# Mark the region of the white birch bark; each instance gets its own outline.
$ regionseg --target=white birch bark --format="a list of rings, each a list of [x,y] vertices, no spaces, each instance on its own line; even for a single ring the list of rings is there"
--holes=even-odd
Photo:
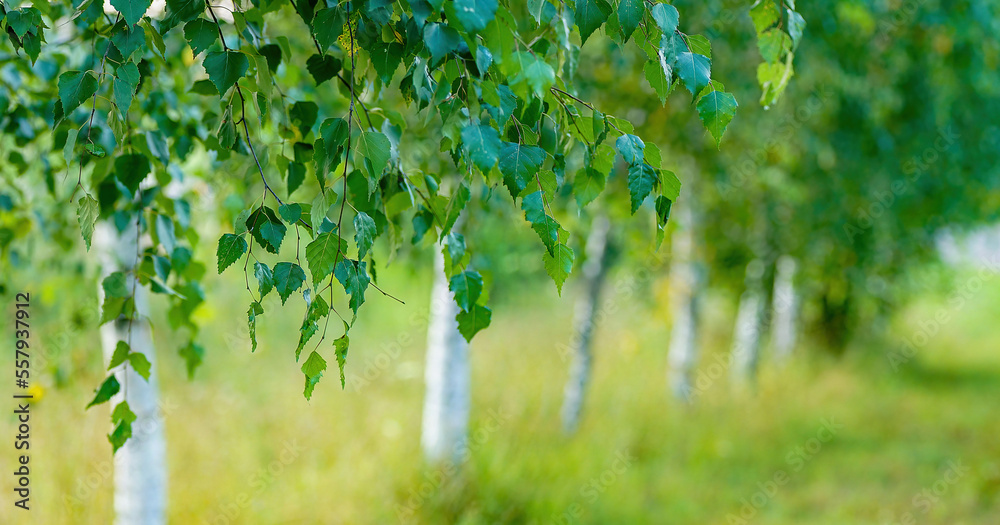
[[[568,434],[576,430],[591,375],[592,355],[592,339],[600,295],[607,273],[607,258],[610,223],[606,217],[601,216],[595,220],[586,243],[586,253],[587,259],[582,269],[582,274],[585,290],[576,303],[574,317],[574,332],[571,344],[572,363],[568,380],[565,388],[564,401],[561,414],[563,429]]]
[[[748,264],[746,272],[745,289],[740,299],[733,336],[732,357],[732,376],[737,383],[746,383],[754,380],[759,359],[762,335],[766,308],[762,284],[764,265],[762,261],[755,259]]]
[[[798,333],[798,308],[799,300],[795,284],[795,276],[797,272],[797,263],[791,256],[783,256],[777,261],[773,297],[773,323],[772,342],[775,361],[781,364],[787,362],[794,350]]]
[[[470,373],[467,343],[458,330],[456,316],[460,311],[449,289],[441,246],[437,245],[434,266],[434,280],[432,288],[425,374],[425,395],[422,428],[421,444],[426,459],[431,462],[449,460],[458,462],[463,454],[467,439],[470,398]]]
[[[166,450],[162,416],[160,412],[156,361],[149,321],[148,289],[140,285],[135,287],[137,319],[133,320],[130,329],[128,320],[120,319],[103,324],[100,331],[105,363],[109,362],[119,341],[129,341],[132,352],[142,352],[152,365],[148,382],[129,368],[118,367],[114,372],[123,389],[110,400],[111,411],[124,399],[137,418],[132,424],[132,435],[114,457],[114,495],[115,523],[119,525],[162,525],[165,521],[167,491]],[[102,276],[132,268],[137,260],[136,225],[132,224],[125,232],[119,233],[113,225],[103,221],[95,229],[93,245],[102,265]],[[99,286],[99,298],[103,305],[104,294]],[[128,286],[132,286],[131,275]]]
[[[697,331],[702,290],[703,286],[701,270],[695,255],[695,245],[696,215],[691,206],[690,198],[677,203],[674,213],[674,219],[677,228],[673,234],[672,243],[670,285],[672,320],[668,357],[668,384],[676,397],[689,402],[694,391],[693,378],[697,360]]]

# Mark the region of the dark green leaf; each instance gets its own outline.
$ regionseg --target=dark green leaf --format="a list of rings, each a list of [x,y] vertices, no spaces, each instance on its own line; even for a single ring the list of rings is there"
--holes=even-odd
[[[630,165],[628,177],[628,185],[631,201],[631,211],[633,215],[636,212],[644,200],[651,192],[658,181],[657,173],[652,167],[644,163]]]
[[[497,163],[501,142],[497,130],[491,126],[470,124],[463,129],[461,136],[466,150],[476,167],[485,173],[489,172]]]
[[[643,153],[646,146],[638,136],[626,134],[619,137],[616,142],[616,146],[619,152],[622,156],[630,165],[634,165],[643,161]]]
[[[202,18],[198,18],[187,23],[184,27],[184,33],[185,39],[189,42],[193,55],[196,56],[208,48],[218,40],[218,28],[214,23]]]
[[[339,36],[341,36],[346,20],[342,9],[339,7],[321,9],[316,12],[311,24],[313,33],[319,43],[321,48],[325,51],[336,42]],[[303,2],[308,0],[299,0]]]
[[[370,282],[366,269],[366,263],[363,261],[359,262],[348,259],[342,259],[337,265],[335,271],[335,276],[350,296],[349,306],[356,316],[359,307],[363,304],[365,299],[364,294]]]
[[[591,34],[607,21],[612,12],[612,6],[605,0],[577,0],[574,15],[575,21],[579,28],[581,36],[581,45],[586,42]]]
[[[121,14],[128,26],[133,26],[142,18],[152,2],[152,0],[110,0],[111,5]]]
[[[241,257],[247,250],[248,246],[246,241],[242,237],[229,233],[225,233],[219,240],[217,251],[217,259],[218,273],[220,274],[227,268]]]
[[[688,90],[695,96],[709,84],[711,63],[709,58],[703,55],[689,52],[683,52],[678,55],[677,70],[678,75],[684,82]]]
[[[309,57],[306,63],[307,69],[316,82],[317,86],[335,77],[341,69],[342,65],[341,61],[333,56],[316,54]]]
[[[266,295],[274,288],[274,281],[271,269],[266,265],[260,262],[254,262],[254,275],[258,282],[258,291],[262,299]]]
[[[455,11],[459,20],[464,28],[471,33],[476,33],[482,30],[494,19],[498,6],[498,0],[455,0]]]
[[[274,266],[273,275],[276,289],[284,304],[289,296],[300,288],[306,280],[306,275],[300,266],[296,264],[288,262],[279,262]]]
[[[340,373],[340,378],[343,389],[345,386],[345,375],[344,370],[346,362],[346,358],[349,348],[349,338],[346,333],[342,336],[334,341],[335,353]]]
[[[679,20],[679,14],[676,8],[670,4],[662,3],[657,3],[650,8],[650,14],[657,25],[664,34],[670,34],[677,30]]]
[[[374,221],[366,212],[359,211],[354,220],[355,234],[355,239],[359,252],[358,259],[362,260],[371,248],[375,237],[377,236],[377,229]]]
[[[458,324],[459,331],[464,338],[469,342],[480,331],[490,325],[492,312],[489,308],[479,305],[474,305],[470,311],[460,311],[456,317]]]
[[[120,389],[120,384],[113,374],[105,379],[105,380],[96,391],[96,395],[86,408],[104,403],[111,399],[114,395],[118,393]]]
[[[258,345],[256,337],[256,320],[257,316],[263,314],[264,312],[262,305],[258,302],[253,302],[248,309],[247,316],[248,314],[248,329],[251,342],[251,349],[252,353],[256,351]]]
[[[338,261],[338,252],[341,259],[345,256],[348,248],[347,242],[336,234],[331,232],[318,234],[315,239],[306,246],[306,259],[315,285],[333,271]]]
[[[237,81],[245,75],[249,67],[249,62],[247,57],[244,53],[237,51],[209,52],[203,61],[203,65],[209,77],[220,93],[224,95]]]
[[[499,163],[499,168],[504,177],[504,182],[513,198],[517,198],[537,173],[546,155],[541,148],[534,146],[527,146],[515,143],[505,142],[500,150]]]
[[[639,25],[645,13],[645,4],[643,0],[620,0],[618,7],[618,17],[624,43],[631,37],[631,36]]]
[[[700,118],[715,139],[718,147],[722,146],[721,141],[728,125],[734,117],[737,107],[737,102],[733,94],[717,91],[713,91],[701,97],[697,104],[697,110]]]
[[[98,82],[95,76],[89,71],[68,71],[59,76],[58,85],[59,96],[64,113],[68,115],[82,103],[95,94],[98,88]]]
[[[268,251],[272,253],[277,254],[286,232],[286,228],[283,223],[279,220],[272,209],[265,206],[256,209],[246,220],[246,227],[256,241]]]
[[[469,311],[473,305],[477,302],[482,292],[484,283],[481,275],[475,271],[468,270],[452,277],[449,282],[449,288],[454,294],[454,298],[457,304],[465,311]]]

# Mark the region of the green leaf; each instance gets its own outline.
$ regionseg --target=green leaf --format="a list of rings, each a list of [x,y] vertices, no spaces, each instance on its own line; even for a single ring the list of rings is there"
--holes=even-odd
[[[469,343],[476,333],[489,326],[491,321],[491,310],[487,307],[479,305],[474,305],[470,311],[461,311],[456,315],[459,331],[466,340]]]
[[[143,353],[137,352],[132,352],[128,354],[128,359],[129,363],[138,375],[140,375],[144,380],[148,381],[149,379],[151,368],[151,364]]]
[[[309,57],[306,62],[307,70],[316,82],[317,86],[335,77],[340,72],[342,65],[340,60],[332,56],[315,54]]]
[[[469,124],[461,131],[462,140],[466,150],[476,167],[484,173],[488,173],[497,163],[501,142],[497,130],[491,126],[485,125],[475,125]]]
[[[348,246],[346,241],[333,232],[320,233],[306,248],[306,259],[313,278],[313,283],[317,284],[334,270],[339,252],[342,258],[346,253]]]
[[[670,80],[666,75],[662,62],[650,60],[645,63],[644,68],[644,75],[650,85],[657,94],[661,101],[661,104],[665,104],[672,87]],[[660,6],[665,4],[656,4]]]
[[[652,167],[644,163],[632,165],[629,169],[628,180],[628,184],[631,200],[631,213],[634,214],[638,209],[644,200],[651,192],[658,181],[657,173]]]
[[[111,417],[114,428],[108,436],[109,441],[112,445],[114,453],[121,448],[132,435],[132,423],[138,418],[130,409],[126,400],[118,404],[113,412]]]
[[[750,15],[754,26],[758,36],[779,21],[780,14],[774,0],[760,0],[750,9]]]
[[[346,358],[349,348],[349,338],[346,333],[342,336],[334,341],[335,353],[340,373],[340,378],[343,389],[346,386],[345,381],[345,375],[344,371],[346,362]]]
[[[606,22],[612,11],[611,5],[605,0],[577,0],[574,15],[575,21],[579,28],[581,36],[581,45],[586,42],[590,35]]]
[[[302,213],[301,206],[297,203],[293,203],[289,204],[281,204],[279,207],[279,214],[286,223],[293,225],[300,220]]]
[[[140,73],[136,65],[130,62],[123,65],[117,68],[113,82],[115,103],[123,116],[128,112],[132,103],[135,93],[140,81]]]
[[[131,290],[129,289],[127,277],[124,272],[118,271],[111,273],[102,280],[102,289],[104,290],[106,297],[126,298],[131,296]]]
[[[111,399],[114,395],[118,393],[120,389],[120,384],[114,375],[110,375],[105,380],[96,391],[96,394],[92,401],[85,407],[87,408],[104,403]]]
[[[300,335],[295,352],[295,359],[298,360],[301,352],[305,345],[319,329],[318,321],[328,315],[331,308],[321,295],[316,295],[309,305],[300,328]]]
[[[273,275],[276,289],[284,304],[289,296],[300,288],[306,280],[306,275],[300,266],[296,264],[288,262],[279,262],[274,266]]]
[[[63,110],[67,116],[82,103],[96,93],[98,88],[98,82],[95,76],[90,71],[68,71],[59,76],[58,82],[58,91]]]
[[[668,198],[660,194],[655,201],[655,210],[657,221],[657,229],[656,244],[657,248],[661,245],[663,240],[665,227],[669,218],[670,210],[673,202]]]
[[[317,10],[311,24],[313,33],[321,48],[324,51],[330,48],[337,40],[341,36],[346,20],[343,10],[339,7],[327,8]]]
[[[199,18],[187,23],[184,27],[184,37],[189,43],[194,56],[199,55],[202,51],[206,50],[214,43],[218,40],[218,29],[215,24],[205,19]]]
[[[515,60],[521,70],[509,81],[512,86],[525,83],[531,88],[538,97],[545,97],[550,87],[554,86],[555,80],[555,70],[544,60],[529,52],[520,52],[515,55]]]
[[[657,25],[664,34],[670,34],[675,32],[678,26],[679,20],[679,14],[676,8],[670,4],[662,3],[657,3],[650,8],[650,14]]]
[[[99,217],[100,207],[98,201],[88,194],[85,194],[78,202],[77,216],[82,235],[88,251],[90,249],[96,222]]]
[[[499,163],[499,168],[504,177],[504,183],[510,192],[512,197],[516,199],[527,186],[529,181],[538,173],[539,169],[545,158],[546,154],[544,150],[535,146],[527,146],[515,143],[504,142],[500,150]]]
[[[152,0],[110,0],[111,5],[121,14],[128,26],[134,26],[142,18],[152,2]]]
[[[477,302],[482,292],[484,284],[482,276],[477,271],[467,270],[452,277],[449,282],[449,288],[454,294],[455,301],[464,311],[469,311],[473,305]]]
[[[144,155],[139,153],[123,154],[115,159],[114,167],[116,176],[119,180],[131,193],[135,193],[138,189],[140,184],[147,176],[150,172],[150,168],[149,159]]]
[[[305,382],[304,397],[309,401],[316,385],[319,381],[327,367],[327,364],[324,358],[314,350],[302,365],[301,369],[305,376]]]
[[[668,170],[662,170],[661,175],[661,182],[662,184],[661,193],[670,200],[675,201],[679,196],[681,187],[681,183],[674,173]]]
[[[189,379],[193,378],[195,370],[202,362],[204,354],[204,348],[192,341],[185,346],[179,349],[178,353],[185,361],[186,368]]]
[[[544,210],[544,203],[541,191],[537,191],[523,197],[521,209],[525,212],[525,218],[531,223],[532,228],[537,233],[549,252],[553,252],[558,241],[559,230],[560,228],[558,222],[553,218],[546,214]]]
[[[117,345],[107,369],[110,370],[118,366],[127,360],[130,348],[126,341],[118,341]]]
[[[734,117],[738,104],[733,94],[717,91],[712,91],[701,97],[697,103],[697,110],[700,118],[715,139],[718,147],[722,146],[721,141],[728,125]]]
[[[283,223],[279,220],[272,209],[265,206],[261,206],[254,211],[246,220],[246,227],[256,241],[268,251],[272,253],[277,254],[287,230]]]
[[[498,6],[498,0],[455,0],[454,4],[456,14],[463,27],[470,33],[477,33],[485,28],[494,19]]]
[[[113,45],[118,49],[122,56],[128,58],[138,49],[144,47],[146,43],[144,30],[140,28],[124,28],[113,33],[111,40]]]
[[[368,161],[363,163],[370,177],[374,177],[377,180],[381,178],[381,174],[387,166],[390,158],[390,141],[383,133],[374,131],[360,133],[355,150]]]
[[[376,72],[383,83],[387,85],[391,82],[393,76],[400,64],[404,53],[404,49],[403,45],[396,43],[384,43],[378,42],[370,51],[370,56],[371,62]]]
[[[106,156],[106,152],[103,146],[93,143],[87,143],[85,146],[86,151],[95,157],[102,158]]]
[[[556,284],[558,292],[561,296],[561,288],[569,274],[571,273],[575,255],[573,250],[565,244],[561,243],[556,245],[554,253],[547,252],[543,254],[543,262],[546,271]]]
[[[684,82],[688,90],[695,96],[699,93],[709,84],[711,64],[710,59],[703,55],[689,52],[683,52],[678,55],[677,70],[679,76]]]
[[[239,259],[247,251],[248,247],[247,243],[242,237],[229,233],[225,233],[219,240],[217,250],[217,259],[218,273],[220,274],[227,268]]]
[[[597,198],[604,190],[606,183],[606,176],[602,173],[592,168],[582,168],[577,173],[573,187],[575,197],[578,205],[582,208]]]
[[[258,302],[253,302],[248,309],[248,329],[252,347],[251,350],[253,354],[256,350],[258,346],[256,336],[256,320],[257,316],[263,314],[264,312],[262,305]]]
[[[431,55],[431,64],[439,62],[446,55],[458,49],[461,38],[458,32],[454,29],[444,24],[434,23],[428,23],[424,26],[423,33],[423,39],[426,46]]]
[[[806,23],[803,17],[797,12],[790,9],[785,9],[788,16],[788,34],[789,34],[793,44],[793,49],[795,49],[800,41],[805,29]]]
[[[618,17],[620,25],[623,42],[627,42],[638,26],[642,19],[645,13],[645,5],[643,0],[620,0],[618,7]]]
[[[258,282],[258,291],[262,299],[265,296],[274,288],[274,279],[271,269],[266,265],[260,262],[254,262],[254,275]]]
[[[631,165],[635,165],[643,161],[643,153],[645,146],[644,142],[636,135],[626,134],[619,137],[616,142],[616,146],[619,152],[625,160]]]
[[[241,78],[245,75],[249,67],[248,57],[244,53],[237,51],[223,51],[221,52],[211,52],[207,54],[203,62],[204,68],[208,74],[209,78],[219,91],[220,95],[224,95]]]
[[[359,307],[363,304],[365,299],[364,294],[370,282],[366,269],[366,263],[362,261],[360,262],[347,259],[343,259],[337,265],[335,271],[335,276],[350,296],[349,306],[356,316]]]
[[[358,259],[362,260],[371,248],[374,240],[377,235],[377,230],[375,222],[368,214],[363,211],[359,211],[354,220],[355,234],[355,239],[359,252]]]
[[[789,35],[779,29],[769,29],[758,38],[757,45],[762,57],[766,62],[771,63],[777,62],[785,53],[791,50],[792,45],[792,41]]]

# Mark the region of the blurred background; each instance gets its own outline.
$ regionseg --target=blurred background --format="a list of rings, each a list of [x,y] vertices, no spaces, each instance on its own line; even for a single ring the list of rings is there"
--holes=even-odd
[[[387,523],[966,524],[1000,523],[1000,330],[995,323],[1000,309],[1000,126],[1000,5],[988,1],[842,0],[797,6],[809,25],[795,57],[795,75],[778,105],[760,108],[755,36],[744,2],[675,2],[684,19],[712,41],[713,73],[741,103],[719,151],[682,96],[663,104],[643,76],[641,52],[595,36],[583,50],[577,74],[583,98],[633,124],[685,184],[658,251],[656,225],[600,200],[565,217],[580,263],[559,295],[544,271],[534,236],[518,211],[488,204],[469,212],[464,225],[476,267],[486,276],[494,322],[470,344],[468,427],[460,453],[429,461],[422,443],[429,325],[435,316],[433,240],[405,249],[378,273],[379,286],[406,304],[371,291],[354,329],[343,391],[332,367],[310,401],[302,399],[300,365],[289,358],[305,305],[272,306],[257,324],[258,350],[251,354],[245,314],[246,286],[239,272],[214,276],[215,245],[204,241],[193,257],[207,266],[203,300],[193,312],[205,356],[193,380],[189,379],[167,303],[152,300],[166,453],[169,523]],[[31,165],[6,135],[0,204],[4,302],[11,312],[15,292],[31,291],[35,334],[32,444],[34,523],[101,524],[113,522],[114,479],[106,410],[82,408],[105,373],[99,345],[98,269],[83,256],[77,230],[61,231],[15,209],[19,164]],[[202,239],[216,239],[253,197],[242,180],[204,183],[235,163],[199,152],[187,158],[194,228]],[[400,153],[433,170],[438,145],[401,144]],[[0,522],[11,517],[13,478],[0,477]],[[0,434],[13,435],[15,419],[0,417]],[[0,77],[15,87],[17,71],[4,65]],[[610,199],[627,195],[624,184],[609,183]],[[17,128],[13,110],[0,123]],[[391,259],[382,245],[377,260]]]

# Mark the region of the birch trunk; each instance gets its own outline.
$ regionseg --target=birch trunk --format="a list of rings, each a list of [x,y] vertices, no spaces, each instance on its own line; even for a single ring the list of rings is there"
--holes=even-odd
[[[702,290],[701,272],[695,256],[695,243],[696,217],[689,198],[678,202],[674,213],[677,229],[673,235],[672,242],[670,285],[672,316],[673,324],[671,330],[668,358],[668,382],[674,395],[681,400],[690,401],[694,391],[693,377],[697,359],[697,329]]]
[[[125,399],[136,417],[132,425],[133,434],[123,447],[116,452],[114,460],[114,506],[117,525],[160,525],[165,523],[167,484],[164,429],[160,411],[156,361],[149,318],[148,290],[142,286],[135,286],[137,319],[130,324],[124,317],[101,326],[100,332],[105,363],[110,362],[118,341],[129,341],[132,352],[142,352],[152,365],[148,382],[129,368],[118,367],[114,372],[123,389],[109,401],[112,409]],[[102,275],[131,269],[137,261],[137,229],[134,223],[124,232],[119,233],[111,223],[103,222],[96,227],[93,244],[102,263]],[[99,288],[99,298],[103,305],[103,289]]]
[[[760,354],[761,338],[765,322],[765,313],[766,303],[763,290],[764,263],[760,260],[755,259],[748,264],[746,272],[745,289],[740,299],[733,338],[732,355],[732,373],[734,380],[738,383],[746,383],[752,381],[755,377]]]
[[[606,278],[608,262],[608,239],[610,224],[607,218],[602,216],[595,220],[586,243],[586,253],[587,259],[582,269],[585,291],[576,303],[574,318],[574,334],[571,343],[572,362],[569,376],[565,389],[564,403],[561,414],[563,429],[566,433],[573,433],[577,428],[591,373],[592,353],[592,338],[601,290]]]
[[[449,288],[440,244],[435,252],[434,277],[431,298],[427,356],[425,375],[426,388],[423,415],[421,444],[425,456],[431,463],[446,460],[458,462],[463,454],[467,436],[470,401],[470,374],[467,343],[458,330],[458,324],[456,319],[459,309]]]
[[[774,356],[777,363],[786,363],[793,352],[797,340],[798,303],[799,299],[795,285],[795,278],[797,267],[795,260],[788,256],[782,256],[777,263],[773,296],[773,331],[772,340]]]

